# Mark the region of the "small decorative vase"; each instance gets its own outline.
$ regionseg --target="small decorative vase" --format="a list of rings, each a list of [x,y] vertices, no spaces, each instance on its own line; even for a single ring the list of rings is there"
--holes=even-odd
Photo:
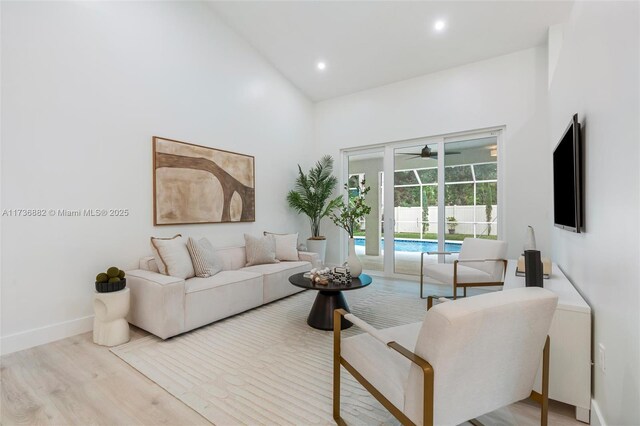
[[[347,259],[345,263],[349,266],[351,276],[354,278],[358,277],[362,272],[362,265],[355,251],[355,238],[349,238],[349,254]]]
[[[534,230],[532,226],[528,226],[526,234],[524,247],[524,251],[529,250],[536,250],[536,242],[535,237]]]

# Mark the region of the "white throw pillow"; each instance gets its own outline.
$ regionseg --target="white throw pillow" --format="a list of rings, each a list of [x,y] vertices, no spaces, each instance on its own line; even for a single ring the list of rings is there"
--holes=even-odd
[[[275,247],[276,259],[283,261],[295,261],[299,260],[297,245],[298,239],[298,233],[292,234],[278,234],[264,231],[264,236],[272,235],[275,241]]]
[[[181,235],[179,234],[171,238],[161,238],[151,237],[151,246],[158,265],[159,271],[163,274],[184,279],[190,278],[195,276],[193,265],[185,242]]]
[[[215,254],[215,249],[206,237],[198,240],[192,238],[188,238],[187,247],[192,261],[195,274],[197,277],[206,278],[214,275],[222,271],[222,267]]]
[[[268,235],[261,238],[252,236],[244,233],[246,254],[247,262],[247,266],[257,265],[262,264],[279,263],[275,256],[275,241],[272,235]]]

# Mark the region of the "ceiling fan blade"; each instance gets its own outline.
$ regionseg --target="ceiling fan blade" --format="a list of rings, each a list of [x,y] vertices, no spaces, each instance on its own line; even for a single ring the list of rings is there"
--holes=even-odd
[[[451,151],[447,151],[449,152],[445,152],[445,155],[456,154],[461,154],[461,152]]]
[[[404,155],[419,156],[422,154],[418,153],[398,153],[396,154]]]

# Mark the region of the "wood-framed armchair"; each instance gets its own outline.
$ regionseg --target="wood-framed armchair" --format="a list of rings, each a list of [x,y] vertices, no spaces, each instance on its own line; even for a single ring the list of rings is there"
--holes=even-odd
[[[550,340],[547,335],[557,303],[557,295],[547,290],[535,287],[497,292],[440,304],[427,312],[422,322],[381,330],[377,330],[352,314],[340,309],[334,311],[333,416],[338,425],[346,425],[340,414],[340,366],[344,367],[386,408],[404,425],[453,425],[468,421],[478,425],[477,417],[531,396],[541,407],[541,426],[547,426]],[[342,316],[366,332],[341,340],[340,325]],[[542,357],[542,384],[541,395],[532,391]]]
[[[420,288],[420,298],[428,298],[428,307],[431,307],[433,296],[424,296],[423,286],[425,276],[440,283],[452,285],[453,291],[452,299],[458,299],[458,288],[462,288],[464,298],[467,294],[467,287],[496,286],[503,285],[507,268],[506,254],[508,249],[506,241],[472,238],[466,238],[463,242],[458,258],[452,264],[424,264],[424,253],[421,257]]]

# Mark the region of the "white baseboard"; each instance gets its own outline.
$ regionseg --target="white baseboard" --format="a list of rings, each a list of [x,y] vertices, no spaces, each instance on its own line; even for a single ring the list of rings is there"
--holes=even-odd
[[[590,420],[591,420],[590,424],[596,426],[607,426],[602,415],[602,413],[595,399],[591,399],[591,413]]]
[[[0,339],[0,354],[4,355],[26,349],[87,332],[93,330],[93,315],[84,317],[55,324],[29,330],[5,336]]]

